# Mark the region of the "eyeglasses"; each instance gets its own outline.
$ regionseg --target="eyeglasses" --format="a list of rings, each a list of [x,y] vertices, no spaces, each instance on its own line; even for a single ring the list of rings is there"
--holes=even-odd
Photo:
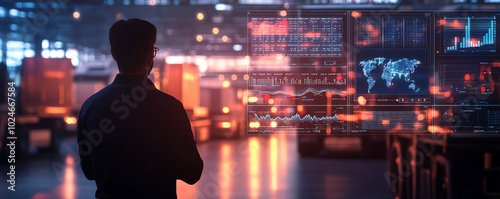
[[[156,57],[157,53],[159,50],[159,48],[157,47],[153,47],[154,56],[152,57]]]

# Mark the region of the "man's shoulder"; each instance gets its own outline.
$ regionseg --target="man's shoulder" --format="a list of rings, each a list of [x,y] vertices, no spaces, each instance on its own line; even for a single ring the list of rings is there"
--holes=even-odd
[[[155,92],[159,97],[163,101],[168,103],[166,104],[178,105],[182,105],[182,104],[178,99],[171,95],[159,90],[156,89],[152,92]]]

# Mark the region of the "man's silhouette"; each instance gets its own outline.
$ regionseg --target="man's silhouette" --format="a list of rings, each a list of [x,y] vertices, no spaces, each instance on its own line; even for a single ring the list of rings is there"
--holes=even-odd
[[[156,89],[154,85],[147,77],[153,67],[153,60],[158,49],[154,47],[156,40],[156,27],[151,23],[138,19],[130,19],[117,21],[110,29],[109,36],[111,47],[111,53],[118,64],[119,72],[112,83],[86,100],[82,107],[79,115],[77,132],[81,167],[87,179],[96,181],[97,189],[95,194],[96,198],[176,198],[176,179],[182,180],[189,184],[194,184],[199,180],[203,167],[203,162],[199,155],[193,136],[189,120],[181,102],[171,96]]]

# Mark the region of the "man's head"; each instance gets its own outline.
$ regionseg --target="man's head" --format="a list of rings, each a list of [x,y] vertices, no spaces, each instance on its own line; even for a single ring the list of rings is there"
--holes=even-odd
[[[113,24],[109,31],[109,39],[111,47],[111,53],[113,57],[117,62],[120,73],[125,74],[148,74],[150,71],[153,64],[154,53],[153,48],[156,41],[156,36],[157,30],[154,25],[141,19],[133,18],[126,20],[121,20]]]

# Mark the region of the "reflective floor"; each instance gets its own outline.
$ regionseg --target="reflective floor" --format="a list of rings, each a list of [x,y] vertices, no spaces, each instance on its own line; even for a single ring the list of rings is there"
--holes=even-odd
[[[309,158],[300,157],[297,151],[295,136],[276,135],[270,136],[250,137],[238,140],[213,140],[198,144],[199,150],[205,163],[204,172],[199,182],[192,186],[178,180],[178,198],[334,198],[338,199],[349,198],[390,198],[386,183],[383,175],[386,169],[385,159],[347,158],[333,158],[327,155],[323,157]],[[7,190],[6,175],[0,176],[0,198],[64,199],[85,198],[94,198],[95,184],[91,181],[86,180],[78,164],[75,138],[69,138],[64,143],[59,154],[41,154],[31,155],[28,160],[18,163],[16,178],[16,193]],[[6,166],[2,165],[1,173],[7,173]]]

